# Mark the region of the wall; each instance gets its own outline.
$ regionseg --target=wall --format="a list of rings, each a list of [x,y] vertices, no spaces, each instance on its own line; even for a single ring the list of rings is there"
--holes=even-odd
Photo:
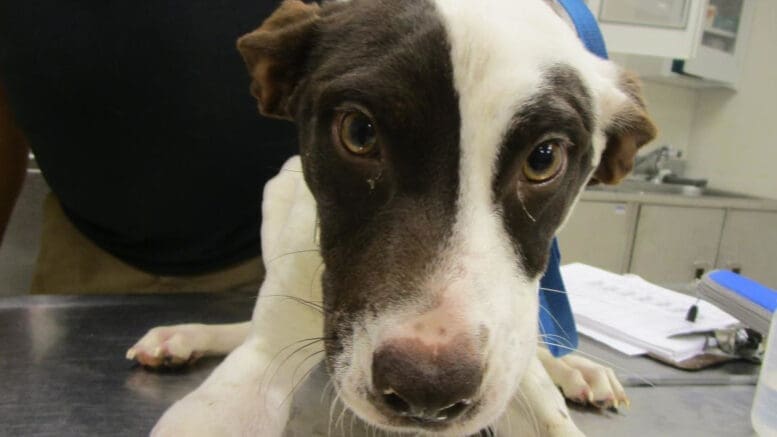
[[[748,44],[743,72],[738,92],[722,90],[700,90],[691,123],[688,151],[688,172],[690,176],[708,178],[713,187],[769,198],[777,198],[777,55],[777,0],[753,0],[756,6],[752,31]]]
[[[657,138],[645,147],[645,152],[657,146],[667,145],[682,151],[687,158],[693,120],[699,97],[699,92],[693,89],[661,84],[653,82],[643,82],[643,90],[649,113],[659,130]]]

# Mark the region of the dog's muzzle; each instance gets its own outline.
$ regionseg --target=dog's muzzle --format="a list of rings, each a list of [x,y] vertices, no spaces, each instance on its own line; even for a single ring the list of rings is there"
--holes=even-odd
[[[372,394],[369,398],[376,408],[388,417],[423,426],[443,426],[461,416],[476,403],[484,372],[484,366],[477,337],[448,323],[438,314],[428,314],[403,324],[393,335],[381,342],[375,350],[372,359]]]

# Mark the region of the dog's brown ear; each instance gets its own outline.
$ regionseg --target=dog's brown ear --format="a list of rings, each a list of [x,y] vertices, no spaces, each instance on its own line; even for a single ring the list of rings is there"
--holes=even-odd
[[[633,74],[626,72],[621,72],[619,87],[628,96],[628,102],[617,111],[605,130],[607,138],[606,147],[601,157],[600,162],[591,179],[591,183],[616,184],[632,170],[638,149],[656,137],[657,130],[647,113],[639,81]]]
[[[316,3],[308,4],[298,0],[284,0],[277,10],[263,22],[259,28],[239,38],[237,45],[252,78],[251,93],[258,101],[259,111],[266,116],[288,119],[292,118],[288,107],[290,98],[304,71],[307,56],[312,46],[319,16],[320,8]]]

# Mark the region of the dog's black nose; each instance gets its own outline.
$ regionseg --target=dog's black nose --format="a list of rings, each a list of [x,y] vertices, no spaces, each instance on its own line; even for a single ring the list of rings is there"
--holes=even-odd
[[[440,423],[449,421],[459,416],[470,407],[481,383],[483,375],[482,367],[475,351],[466,345],[456,341],[446,344],[429,345],[415,339],[399,339],[383,345],[373,355],[372,373],[374,389],[382,406],[395,414],[405,417],[420,423]]]

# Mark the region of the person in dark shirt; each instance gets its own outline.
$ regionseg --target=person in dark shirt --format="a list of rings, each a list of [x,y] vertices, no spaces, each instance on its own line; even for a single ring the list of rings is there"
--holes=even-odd
[[[295,151],[296,134],[291,123],[259,117],[248,89],[247,72],[235,48],[236,38],[258,26],[277,6],[280,1],[234,0],[176,2],[165,0],[140,4],[128,1],[86,2],[29,0],[25,2],[0,2],[0,173],[0,237],[3,232],[23,179],[27,148],[31,148],[52,193],[45,205],[41,248],[32,287],[32,292],[82,292],[211,291],[258,286],[262,274],[259,233],[262,186]]]

